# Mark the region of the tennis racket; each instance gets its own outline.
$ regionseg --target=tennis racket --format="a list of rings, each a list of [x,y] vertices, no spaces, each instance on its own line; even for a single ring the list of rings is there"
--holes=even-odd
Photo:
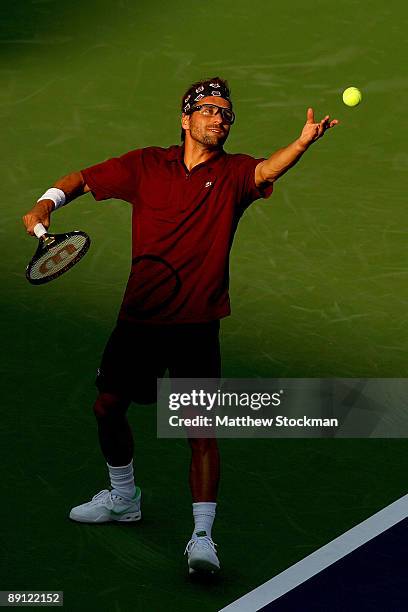
[[[34,232],[39,241],[37,249],[32,259],[26,269],[26,278],[32,284],[37,285],[46,283],[62,275],[80,261],[87,251],[90,245],[90,237],[84,232],[80,231],[76,231],[60,234],[49,234],[42,224],[38,223],[34,228]]]
[[[168,261],[160,256],[152,254],[146,254],[132,259],[132,269],[123,303],[123,309],[130,316],[142,319],[150,317],[158,314],[172,303],[178,295],[180,291],[182,283],[178,272]]]

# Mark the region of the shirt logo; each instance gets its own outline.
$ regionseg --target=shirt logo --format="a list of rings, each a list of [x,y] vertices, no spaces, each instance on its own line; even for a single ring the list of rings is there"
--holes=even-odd
[[[204,187],[207,188],[211,187],[213,183],[212,181],[208,181],[206,182]]]

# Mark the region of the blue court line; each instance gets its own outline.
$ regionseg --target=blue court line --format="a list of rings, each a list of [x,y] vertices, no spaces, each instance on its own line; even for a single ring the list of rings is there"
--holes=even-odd
[[[293,589],[388,529],[408,517],[408,494],[407,494],[349,530],[271,579],[225,607],[218,612],[255,612]]]

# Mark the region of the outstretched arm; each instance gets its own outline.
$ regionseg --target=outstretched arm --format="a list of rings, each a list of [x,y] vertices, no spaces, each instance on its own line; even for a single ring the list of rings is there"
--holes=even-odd
[[[23,222],[29,235],[34,235],[34,228],[37,223],[42,223],[47,230],[50,224],[50,216],[54,209],[54,202],[49,199],[40,199],[23,217]],[[82,195],[90,191],[90,189],[84,180],[81,172],[75,172],[61,178],[54,183],[53,187],[63,190],[67,203]]]
[[[274,182],[295,164],[312,143],[321,138],[328,129],[333,127],[339,123],[337,119],[330,120],[329,115],[326,115],[320,122],[316,123],[314,117],[314,112],[312,108],[308,108],[307,113],[307,119],[300,136],[292,143],[285,147],[280,149],[272,154],[269,158],[259,163],[255,169],[255,182],[258,188]]]

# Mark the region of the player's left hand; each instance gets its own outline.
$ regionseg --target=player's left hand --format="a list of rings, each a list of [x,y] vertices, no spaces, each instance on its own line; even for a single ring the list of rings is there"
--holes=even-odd
[[[330,116],[326,115],[320,122],[315,122],[314,116],[314,112],[312,108],[307,108],[307,119],[305,125],[299,138],[300,143],[304,146],[307,147],[314,142],[323,136],[327,129],[334,127],[340,122],[336,119],[330,120]]]

